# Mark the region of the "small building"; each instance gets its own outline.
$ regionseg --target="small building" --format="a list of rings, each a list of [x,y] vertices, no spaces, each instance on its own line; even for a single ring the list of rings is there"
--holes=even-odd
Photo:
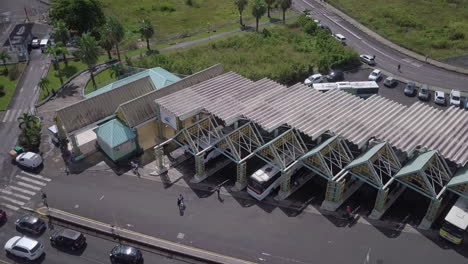
[[[136,142],[136,134],[132,130],[117,119],[114,119],[109,121],[98,127],[94,130],[97,136],[97,143],[100,149],[111,159],[115,162],[125,159],[133,155],[138,152],[139,148]]]
[[[16,25],[5,42],[3,48],[9,52],[12,57],[11,61],[25,61],[29,60],[29,54],[28,47],[33,38],[32,31],[34,24],[32,23],[28,23],[24,24],[20,24]]]

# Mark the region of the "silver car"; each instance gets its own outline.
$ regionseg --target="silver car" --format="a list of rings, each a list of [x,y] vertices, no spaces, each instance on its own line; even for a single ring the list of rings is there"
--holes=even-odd
[[[429,101],[430,97],[430,94],[429,89],[427,84],[423,84],[419,90],[418,95],[418,99],[422,100],[423,101]]]

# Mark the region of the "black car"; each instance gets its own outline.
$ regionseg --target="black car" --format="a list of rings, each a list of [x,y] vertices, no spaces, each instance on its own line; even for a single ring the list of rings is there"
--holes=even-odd
[[[143,259],[141,251],[138,249],[133,247],[122,245],[117,245],[117,246],[113,248],[110,254],[110,257],[111,263],[116,264],[136,264],[143,263]]]
[[[29,215],[21,217],[17,220],[16,220],[15,224],[18,229],[22,231],[25,231],[35,235],[39,234],[45,230],[46,228],[45,222],[41,219],[35,216]]]
[[[59,247],[64,249],[68,249],[73,251],[79,249],[83,248],[86,244],[86,240],[85,236],[81,233],[80,232],[69,229],[62,229],[62,230],[54,232],[50,237],[51,244],[54,246]]]
[[[330,72],[326,77],[328,81],[337,81],[342,80],[344,79],[344,75],[343,71],[339,70],[334,70]]]

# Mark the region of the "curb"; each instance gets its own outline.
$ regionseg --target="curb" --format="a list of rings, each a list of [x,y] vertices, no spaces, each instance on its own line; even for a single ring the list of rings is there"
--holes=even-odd
[[[444,63],[428,58],[426,62],[426,57],[415,52],[400,46],[381,36],[360,23],[337,8],[325,2],[316,2],[321,5],[327,9],[333,12],[369,36],[382,44],[416,60],[420,61],[421,63],[427,63],[440,68],[450,71],[468,75],[468,69],[461,68]]]

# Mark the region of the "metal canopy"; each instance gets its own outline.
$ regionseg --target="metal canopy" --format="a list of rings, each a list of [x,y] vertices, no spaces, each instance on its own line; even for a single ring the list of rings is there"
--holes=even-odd
[[[301,159],[305,167],[309,168],[309,169],[328,180],[330,180],[334,177],[336,173],[345,167],[351,161],[353,157],[342,138],[337,136],[333,136],[317,146],[304,155]]]
[[[397,180],[421,194],[426,196],[433,200],[438,199],[442,195],[446,188],[446,184],[450,181],[450,172],[446,163],[439,155],[436,151],[427,151],[419,155],[411,160],[394,176]]]
[[[459,169],[447,185],[448,190],[449,190],[467,199],[468,199],[468,166]]]
[[[401,167],[401,165],[392,149],[385,141],[374,146],[362,154],[345,167],[350,173],[378,189],[382,189],[386,184],[390,182],[394,175],[398,172]]]

